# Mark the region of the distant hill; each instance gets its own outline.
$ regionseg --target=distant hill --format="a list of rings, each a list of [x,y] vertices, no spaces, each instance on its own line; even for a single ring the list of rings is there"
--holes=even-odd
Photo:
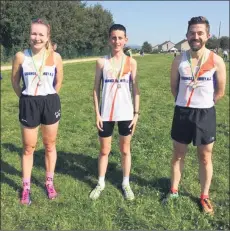
[[[132,49],[136,49],[140,50],[141,48],[141,46],[134,44],[127,44],[126,46],[131,48]]]

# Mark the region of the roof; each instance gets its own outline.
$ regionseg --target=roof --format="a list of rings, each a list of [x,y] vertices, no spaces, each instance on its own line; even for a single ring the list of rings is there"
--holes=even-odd
[[[161,46],[170,42],[174,44],[174,43],[170,41],[167,41],[163,42],[164,43],[157,45],[160,46]]]
[[[187,41],[187,39],[184,39],[179,42],[175,44],[175,46],[183,43]]]

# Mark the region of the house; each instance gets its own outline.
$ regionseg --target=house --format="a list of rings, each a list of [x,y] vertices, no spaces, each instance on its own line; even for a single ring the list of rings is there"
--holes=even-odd
[[[175,45],[174,47],[178,49],[178,51],[181,51],[179,52],[184,51],[191,49],[190,48],[190,47],[188,43],[187,39],[184,39],[182,40],[176,44]]]
[[[158,44],[158,49],[163,52],[167,52],[173,47],[174,47],[175,44],[170,41],[165,41],[165,42],[159,45]]]
[[[156,45],[152,47],[152,50],[158,50],[159,49],[159,45]]]

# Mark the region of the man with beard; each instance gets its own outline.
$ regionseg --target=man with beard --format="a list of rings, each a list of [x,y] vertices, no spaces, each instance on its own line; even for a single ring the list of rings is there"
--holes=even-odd
[[[172,93],[175,98],[175,110],[172,125],[171,136],[173,140],[173,155],[171,165],[171,189],[168,198],[174,198],[178,197],[178,188],[184,164],[185,155],[187,151],[188,146],[192,141],[194,146],[197,146],[197,150],[199,162],[199,175],[201,187],[200,203],[205,213],[213,214],[213,207],[209,198],[209,190],[213,173],[212,158],[212,151],[214,142],[216,139],[216,120],[215,105],[224,95],[226,80],[226,70],[224,62],[222,58],[206,48],[205,45],[210,37],[210,26],[208,20],[204,17],[193,17],[188,23],[188,27],[186,36],[191,49],[178,56],[173,61],[171,69],[171,89]]]

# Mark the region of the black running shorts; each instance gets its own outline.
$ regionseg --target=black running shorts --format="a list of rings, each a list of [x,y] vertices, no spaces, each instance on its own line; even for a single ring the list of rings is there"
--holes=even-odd
[[[203,109],[176,106],[174,111],[174,115],[172,125],[171,135],[172,139],[176,141],[181,143],[188,144],[192,142],[194,146],[205,145],[214,142],[216,139],[216,114],[215,107]]]
[[[55,123],[60,120],[61,114],[61,108],[60,99],[58,95],[59,94],[50,94],[46,96],[33,96],[21,95],[19,102],[19,120],[21,124],[27,127],[36,127],[41,124],[48,125],[54,124]]]
[[[112,136],[114,128],[115,122],[113,121],[103,121],[103,131],[98,130],[100,131],[98,133],[100,137],[108,137]],[[127,136],[131,134],[132,130],[132,126],[130,129],[129,126],[132,121],[131,120],[129,121],[119,121],[117,122],[118,126],[119,135],[123,136]]]

